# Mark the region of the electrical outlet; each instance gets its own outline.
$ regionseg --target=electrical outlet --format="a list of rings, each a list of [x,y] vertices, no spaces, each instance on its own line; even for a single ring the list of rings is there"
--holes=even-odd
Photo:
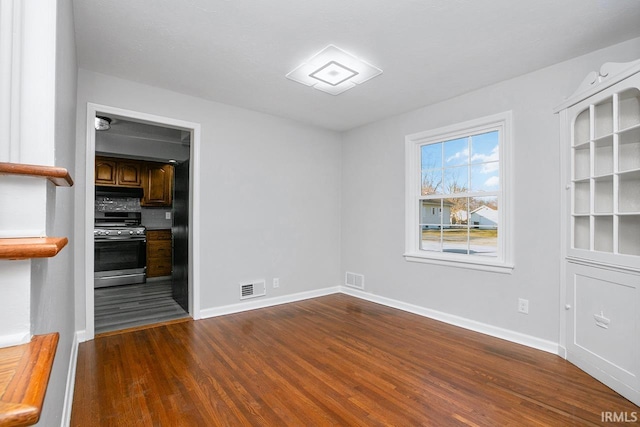
[[[518,301],[518,312],[525,314],[528,314],[529,310],[529,301],[526,299],[519,298]]]
[[[171,218],[171,212],[165,212],[165,218],[166,220],[170,220]]]
[[[279,286],[279,278],[274,278],[273,281],[273,288],[278,288]]]

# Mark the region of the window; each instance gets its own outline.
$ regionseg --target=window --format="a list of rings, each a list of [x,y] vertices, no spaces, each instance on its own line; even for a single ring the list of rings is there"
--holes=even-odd
[[[406,249],[405,258],[410,261],[428,262],[504,272],[511,272],[509,196],[509,149],[511,113],[508,112],[448,127],[406,136]]]

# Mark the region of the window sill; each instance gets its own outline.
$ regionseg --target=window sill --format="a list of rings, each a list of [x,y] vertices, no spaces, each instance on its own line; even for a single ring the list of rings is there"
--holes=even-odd
[[[441,257],[427,256],[421,253],[405,253],[404,257],[406,261],[445,266],[492,272],[507,274],[511,274],[514,268],[513,264],[493,262],[476,262],[465,259],[455,259],[447,257]]]

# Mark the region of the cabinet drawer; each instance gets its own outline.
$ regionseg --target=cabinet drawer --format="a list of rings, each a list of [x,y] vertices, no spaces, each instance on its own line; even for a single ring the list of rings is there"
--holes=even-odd
[[[170,229],[164,229],[162,230],[147,230],[146,234],[147,236],[147,240],[150,242],[156,240],[171,240],[172,236],[172,233]]]
[[[153,277],[166,276],[171,275],[172,267],[171,260],[159,261],[161,260],[149,260],[147,268],[147,277]]]
[[[150,258],[168,258],[170,262],[172,255],[172,248],[171,241],[167,240],[159,241],[149,242],[147,246],[147,256]]]

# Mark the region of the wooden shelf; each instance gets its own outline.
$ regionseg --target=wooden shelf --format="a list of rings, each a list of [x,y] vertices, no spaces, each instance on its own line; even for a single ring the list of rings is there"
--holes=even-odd
[[[67,237],[45,237],[41,238],[0,238],[0,259],[6,259],[15,260],[33,258],[41,258],[52,257],[56,255],[65,247],[68,242]]]
[[[45,178],[47,179],[57,186],[64,186],[69,187],[73,186],[73,181],[68,172],[65,168],[49,166],[32,165],[24,164],[0,162],[0,175],[19,175]]]
[[[58,332],[45,335],[33,336],[31,343],[0,349],[0,426],[26,426],[34,424],[39,420],[59,338]]]

